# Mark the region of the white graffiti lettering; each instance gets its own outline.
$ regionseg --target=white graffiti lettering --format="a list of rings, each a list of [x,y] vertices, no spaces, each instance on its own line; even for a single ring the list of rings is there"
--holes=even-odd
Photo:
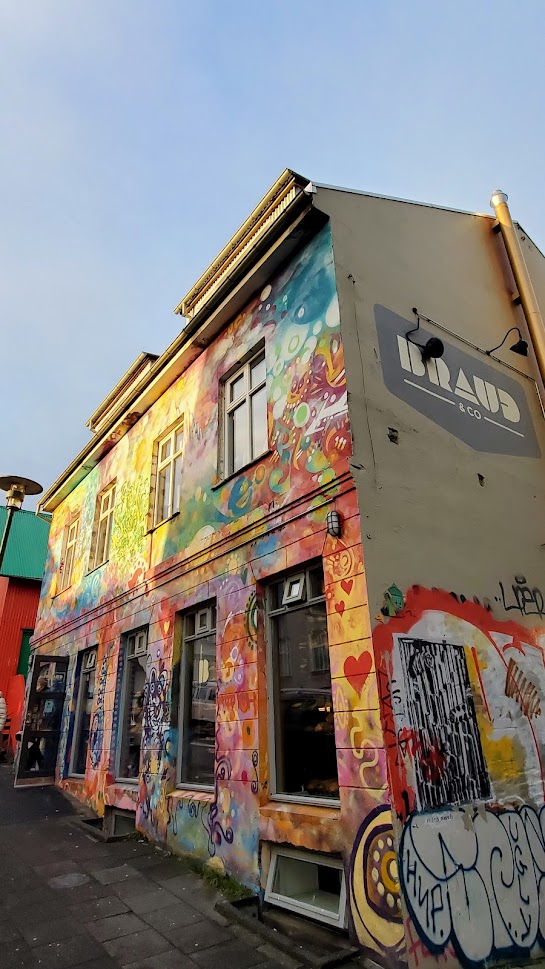
[[[491,956],[516,950],[527,954],[536,943],[545,944],[545,807],[538,814],[533,807],[526,805],[518,810],[509,810],[499,813],[483,809],[465,808],[443,817],[444,823],[431,827],[424,822],[427,815],[415,813],[405,823],[400,847],[401,883],[406,903],[420,937],[430,952],[439,953],[451,942],[467,964],[479,963]]]
[[[443,358],[423,360],[420,349],[402,336],[398,334],[397,339],[401,367],[406,371],[418,377],[427,377],[430,383],[443,389],[458,397],[468,401],[470,405],[480,405],[487,411],[494,414],[500,411],[505,419],[512,423],[519,423],[521,418],[519,407],[511,395],[504,390],[496,387],[492,383],[474,375],[469,376],[460,368],[453,388],[451,375],[448,367]],[[467,414],[480,420],[482,415],[474,406],[469,406],[464,409]]]

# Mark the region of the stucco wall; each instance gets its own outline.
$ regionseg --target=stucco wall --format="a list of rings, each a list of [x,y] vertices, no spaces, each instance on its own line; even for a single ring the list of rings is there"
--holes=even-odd
[[[315,203],[331,216],[354,445],[352,464],[359,498],[374,647],[409,961],[414,966],[498,961],[509,955],[543,955],[540,883],[545,866],[544,802],[545,718],[544,620],[545,444],[544,424],[534,384],[523,375],[532,373],[532,362],[510,352],[511,339],[497,355],[522,376],[427,322],[414,338],[424,343],[432,334],[445,342],[444,362],[432,374],[398,337],[417,323],[411,307],[484,350],[497,345],[511,325],[525,326],[520,309],[512,306],[513,283],[499,236],[492,232],[492,219],[346,193],[318,190]],[[541,274],[535,289],[544,292],[544,260],[534,248],[527,255],[533,271]],[[361,867],[364,888],[370,894],[377,889],[370,869]]]

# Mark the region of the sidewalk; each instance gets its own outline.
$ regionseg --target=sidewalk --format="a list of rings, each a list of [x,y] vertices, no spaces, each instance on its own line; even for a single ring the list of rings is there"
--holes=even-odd
[[[187,870],[182,861],[167,857],[147,843],[135,841],[99,843],[74,823],[75,813],[66,799],[56,789],[12,790],[12,769],[0,764],[0,969],[118,969],[261,969],[294,969],[298,964],[240,927],[231,924],[214,910],[217,894],[197,875]]]

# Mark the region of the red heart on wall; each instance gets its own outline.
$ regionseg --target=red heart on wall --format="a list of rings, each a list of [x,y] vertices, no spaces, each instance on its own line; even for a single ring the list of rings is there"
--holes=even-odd
[[[344,601],[339,601],[341,602],[335,603],[335,609],[337,613],[341,615],[344,613],[345,609],[345,605]]]
[[[362,653],[359,657],[351,656],[347,657],[344,663],[344,673],[351,686],[359,696],[362,691],[372,666],[372,656],[370,650]]]

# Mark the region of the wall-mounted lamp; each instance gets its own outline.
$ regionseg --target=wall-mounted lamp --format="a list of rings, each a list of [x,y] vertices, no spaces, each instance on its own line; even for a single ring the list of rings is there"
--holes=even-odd
[[[340,514],[335,510],[330,510],[327,514],[326,521],[328,534],[337,538],[341,536],[342,528],[342,520]]]
[[[439,358],[443,356],[444,352],[444,345],[442,341],[436,337],[430,337],[424,345],[418,343],[409,335],[419,330],[421,317],[416,307],[411,309],[417,318],[417,325],[405,334],[406,338],[414,345],[420,349],[423,361],[433,358]],[[429,318],[423,317],[427,320]]]
[[[494,352],[502,347],[510,333],[514,330],[518,333],[519,338],[509,349],[513,352],[523,356],[528,356],[528,344],[522,337],[521,330],[515,326],[509,329],[499,345],[489,350],[485,351],[487,355],[491,355]]]

